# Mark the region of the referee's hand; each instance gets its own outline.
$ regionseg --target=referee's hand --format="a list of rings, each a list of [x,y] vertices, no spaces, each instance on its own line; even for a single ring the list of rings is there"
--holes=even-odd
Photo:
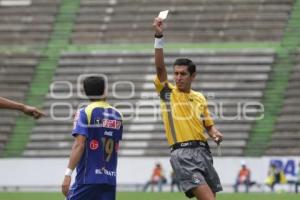
[[[218,131],[214,133],[212,137],[214,141],[218,144],[220,144],[223,140],[223,134]]]
[[[215,126],[211,126],[207,128],[209,136],[218,144],[220,144],[223,140],[223,134],[220,132],[218,130]]]
[[[65,176],[62,184],[62,193],[63,193],[66,198],[68,194],[71,181],[71,176]]]
[[[153,25],[153,27],[156,33],[159,34],[163,34],[163,20],[160,18],[156,17],[154,20]]]

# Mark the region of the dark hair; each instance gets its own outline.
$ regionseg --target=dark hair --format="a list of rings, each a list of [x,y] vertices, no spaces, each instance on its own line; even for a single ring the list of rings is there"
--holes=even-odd
[[[190,59],[184,58],[178,58],[180,59],[176,59],[175,63],[174,61],[174,66],[178,65],[179,66],[187,66],[188,68],[188,70],[190,74],[191,75],[196,72],[196,66]]]
[[[91,101],[99,100],[99,99],[103,98],[102,95],[104,95],[105,90],[106,86],[105,80],[103,77],[91,76],[90,77],[86,77],[83,82],[83,84],[84,90],[86,94]]]

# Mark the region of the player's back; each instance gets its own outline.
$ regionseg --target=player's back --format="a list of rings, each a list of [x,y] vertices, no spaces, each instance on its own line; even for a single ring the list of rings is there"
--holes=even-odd
[[[119,146],[119,142],[122,138],[122,132],[123,128],[122,121],[122,115],[118,110],[103,101],[91,102],[88,106],[87,106],[79,110],[76,114],[74,124],[73,135],[82,135],[86,137],[85,150],[77,167],[76,184],[85,184],[104,183],[112,185],[116,185],[117,152]]]

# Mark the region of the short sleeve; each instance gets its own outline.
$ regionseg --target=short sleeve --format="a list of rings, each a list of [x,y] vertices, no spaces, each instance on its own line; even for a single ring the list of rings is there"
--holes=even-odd
[[[85,114],[84,109],[81,109],[77,111],[75,115],[74,120],[72,134],[75,138],[78,135],[82,135],[86,137],[88,137],[88,126],[86,112]]]
[[[122,140],[123,130],[123,121],[122,124],[120,128],[119,138],[117,139]]]
[[[120,117],[119,120],[120,126],[118,131],[117,129],[117,140],[122,140],[123,130],[123,116],[121,112],[119,112]]]
[[[167,82],[167,80],[163,82],[159,82],[161,81],[159,79],[157,75],[154,80],[154,82],[155,88],[158,93],[160,93],[165,86],[165,85]]]
[[[170,100],[170,96],[172,92],[173,89],[175,88],[174,85],[173,85],[166,80],[167,81],[161,82],[160,81],[156,75],[155,81],[154,79],[155,88],[156,86],[156,91],[159,93],[160,97],[163,101],[168,101]]]

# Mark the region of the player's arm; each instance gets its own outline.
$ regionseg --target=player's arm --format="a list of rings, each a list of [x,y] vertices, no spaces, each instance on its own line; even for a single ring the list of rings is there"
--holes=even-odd
[[[36,119],[40,118],[41,117],[46,115],[41,111],[34,107],[27,105],[11,100],[1,97],[0,98],[0,108],[10,109],[17,110],[21,111],[22,112],[27,115],[34,117]]]
[[[81,135],[77,135],[75,138],[72,149],[69,161],[68,167],[66,171],[62,186],[62,193],[66,196],[67,196],[69,189],[71,181],[71,175],[73,171],[79,162],[81,158],[85,148],[85,145],[86,137]]]
[[[211,126],[207,126],[206,129],[209,136],[217,143],[218,143],[222,142],[223,138],[223,134],[213,125]]]
[[[153,27],[155,31],[155,46],[154,44],[155,52],[155,61],[156,71],[158,78],[161,81],[159,82],[163,82],[167,80],[167,74],[166,67],[164,62],[163,43],[163,20],[159,18],[155,18],[153,23]]]

